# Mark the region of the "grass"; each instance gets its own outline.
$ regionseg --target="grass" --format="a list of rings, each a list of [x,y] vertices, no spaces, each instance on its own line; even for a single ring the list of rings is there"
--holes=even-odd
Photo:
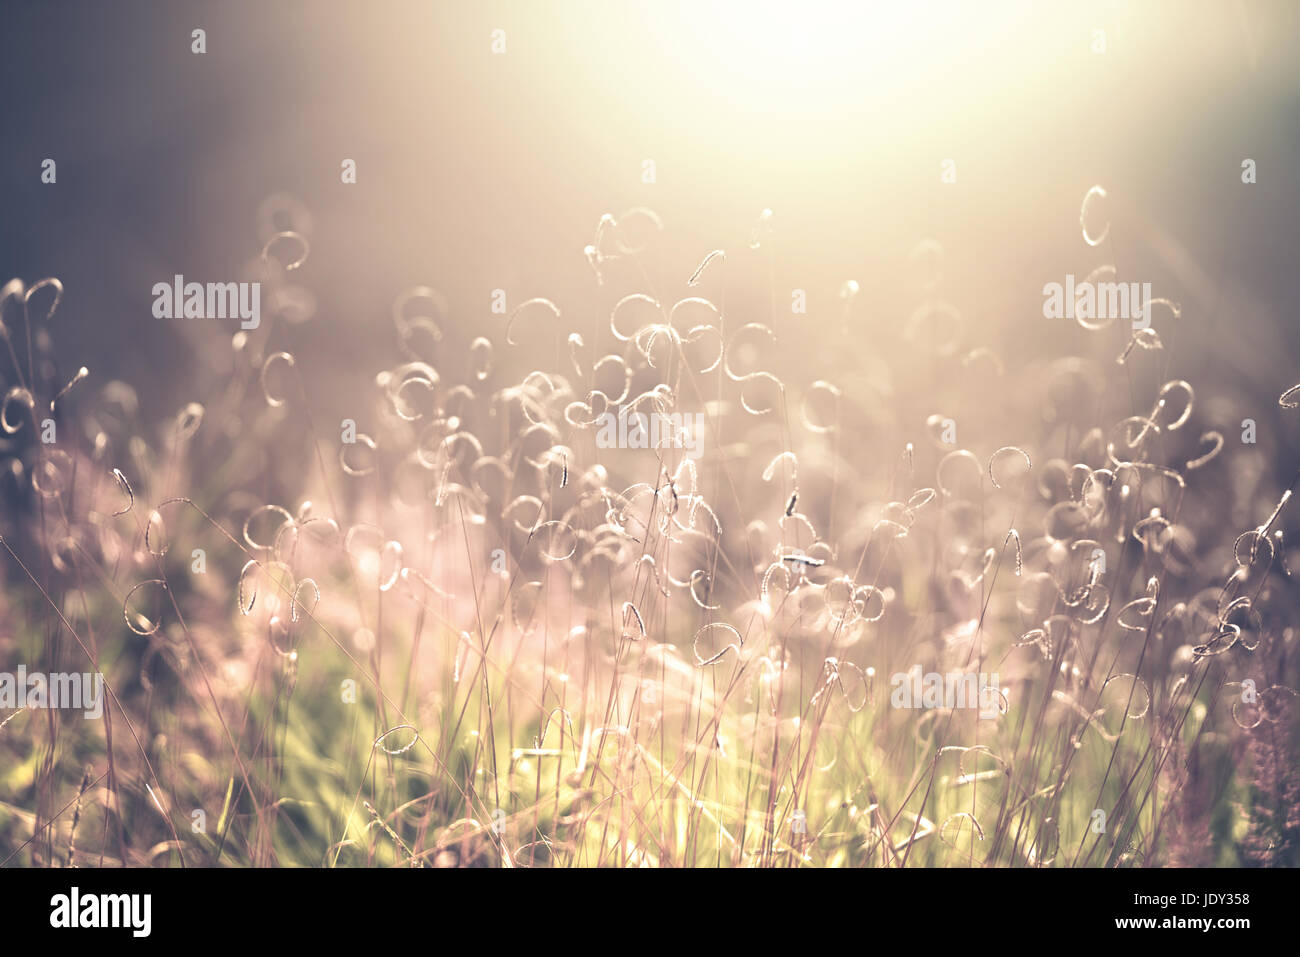
[[[603,218],[587,255],[594,268],[593,301],[580,312],[532,298],[474,341],[425,294],[400,296],[394,315],[395,358],[357,405],[352,444],[319,415],[328,382],[293,358],[291,328],[277,317],[221,343],[230,361],[206,398],[154,429],[126,383],[61,385],[43,321],[54,285],[6,286],[6,494],[0,667],[103,672],[112,691],[102,721],[42,708],[0,714],[0,860],[7,866],[368,866],[1105,867],[1296,864],[1300,817],[1294,757],[1294,588],[1285,565],[1286,497],[1243,503],[1259,525],[1228,528],[1233,480],[1268,455],[1217,432],[1170,366],[1181,314],[1158,315],[1154,335],[1131,336],[1121,321],[1089,333],[1078,357],[1062,350],[1019,364],[940,297],[934,242],[917,247],[918,309],[903,323],[872,322],[853,282],[815,334],[784,315],[747,323],[727,313],[729,254],[705,256],[678,306],[660,296],[620,224],[651,212]],[[703,456],[696,463],[679,449],[600,448],[595,417],[629,404],[641,412],[704,412]],[[981,720],[972,708],[891,708],[891,676],[915,666],[932,673],[997,673],[999,716]],[[766,213],[745,251],[762,261],[773,222]],[[270,302],[285,271],[264,253]],[[53,446],[38,439],[47,407],[60,430]]]

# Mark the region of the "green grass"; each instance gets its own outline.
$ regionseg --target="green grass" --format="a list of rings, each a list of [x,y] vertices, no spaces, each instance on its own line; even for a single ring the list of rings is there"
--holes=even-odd
[[[1263,690],[1294,683],[1291,583],[1279,547],[1233,559],[1238,533],[1221,520],[1234,451],[1190,470],[1200,411],[1185,427],[1154,401],[1168,377],[1162,350],[1135,350],[1124,366],[1093,364],[1108,385],[1066,402],[1073,371],[970,370],[972,347],[920,336],[914,321],[873,331],[871,351],[892,373],[886,385],[863,357],[861,339],[807,338],[782,318],[760,336],[718,310],[688,337],[650,306],[631,342],[586,320],[519,321],[517,348],[496,328],[497,361],[479,379],[450,340],[434,364],[403,355],[356,404],[376,447],[342,447],[313,409],[328,384],[295,362],[261,374],[290,334],[276,323],[234,342],[234,370],[202,405],[155,432],[133,414],[109,415],[115,390],[79,388],[60,403],[63,460],[16,428],[7,453],[30,473],[49,463],[45,495],[20,481],[17,512],[5,518],[2,667],[103,672],[115,695],[102,721],[41,709],[0,716],[0,861],[9,866],[347,866],[1115,866],[1297,864],[1297,804],[1288,691],[1269,691],[1262,717],[1233,707],[1248,676]],[[590,416],[628,402],[707,413],[706,455],[692,467],[677,450],[600,449]],[[997,672],[1006,691],[1004,714],[891,708],[890,676],[918,664],[927,672]],[[936,409],[959,409],[956,447],[921,426]],[[719,258],[691,295],[719,295],[727,279]],[[1219,641],[1236,626],[1242,637],[1221,653],[1198,656],[1191,648]],[[1114,359],[1127,339],[1112,326],[1097,351]],[[810,430],[804,400],[833,402]],[[638,254],[611,245],[601,269]],[[725,342],[725,364],[713,363],[704,341]],[[1093,572],[1093,547],[1105,550],[1107,571]],[[839,351],[844,368],[810,362]]]

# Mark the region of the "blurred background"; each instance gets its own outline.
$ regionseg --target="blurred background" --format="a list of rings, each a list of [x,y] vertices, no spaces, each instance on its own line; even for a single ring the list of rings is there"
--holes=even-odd
[[[1031,4],[725,3],[381,3],[6,4],[0,47],[4,220],[0,256],[6,278],[61,277],[67,292],[52,327],[63,366],[89,365],[94,383],[121,376],[140,392],[143,417],[169,418],[217,375],[234,326],[153,319],[151,286],[178,273],[198,282],[246,278],[266,235],[265,200],[286,193],[310,215],[311,258],[295,278],[315,296],[315,315],[286,342],[324,388],[312,400],[341,406],[395,349],[391,305],[401,290],[424,283],[445,294],[451,335],[500,339],[506,318],[489,312],[491,289],[506,289],[510,305],[543,295],[597,327],[617,297],[646,286],[629,266],[598,292],[583,251],[601,214],[647,205],[662,217],[665,237],[646,252],[646,270],[662,295],[687,295],[686,279],[710,249],[728,250],[727,313],[743,321],[789,320],[790,289],[806,289],[810,331],[840,319],[842,282],[861,284],[851,338],[869,352],[874,324],[901,324],[918,301],[898,280],[910,250],[927,237],[946,250],[943,292],[1013,368],[1050,338],[1060,354],[1091,348],[1082,328],[1041,318],[1042,284],[1085,274],[1108,257],[1080,241],[1079,202],[1094,183],[1108,190],[1112,257],[1122,273],[1183,304],[1179,374],[1198,382],[1201,364],[1258,387],[1262,417],[1296,376],[1292,359],[1294,244],[1300,197],[1293,178],[1300,130],[1297,6],[1289,2]],[[771,243],[759,253],[744,244],[762,209],[774,210]],[[1242,159],[1256,160],[1258,184],[1241,184]],[[57,184],[41,184],[41,161],[57,160]],[[344,158],[357,161],[356,185],[339,182]],[[192,29],[206,30],[206,54],[191,53]],[[956,183],[940,182],[943,160],[954,160]],[[804,342],[808,363],[819,363],[816,334]],[[493,30],[504,30],[505,54],[493,54]],[[643,160],[654,161],[655,182],[643,183]]]

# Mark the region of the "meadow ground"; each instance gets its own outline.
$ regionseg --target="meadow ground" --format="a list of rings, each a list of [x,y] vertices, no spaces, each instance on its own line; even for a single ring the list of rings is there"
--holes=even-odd
[[[763,255],[771,215],[760,216],[743,252],[709,254],[676,301],[659,300],[628,237],[636,220],[650,245],[663,227],[650,210],[603,217],[588,249],[597,322],[576,323],[549,299],[525,300],[502,317],[496,335],[458,344],[433,290],[411,289],[393,304],[394,363],[376,373],[363,413],[336,428],[311,414],[320,381],[277,345],[282,316],[230,337],[224,387],[154,432],[142,425],[129,383],[61,385],[50,320],[62,289],[55,280],[4,289],[12,380],[2,411],[8,457],[3,660],[11,673],[103,673],[101,716],[50,707],[20,686],[4,717],[0,850],[7,865],[611,866],[1106,866],[1295,864],[1299,821],[1294,754],[1294,590],[1286,564],[1289,493],[1270,474],[1267,443],[1217,428],[1170,354],[1186,316],[1168,299],[1151,304],[1147,323],[1074,319],[1109,346],[1109,363],[1064,355],[1010,371],[941,295],[943,249],[924,241],[907,258],[919,302],[905,323],[873,326],[869,354],[850,330],[863,303],[846,282],[824,380],[786,381],[783,350],[800,349],[798,318],[744,323],[723,308],[730,259]],[[264,293],[273,303],[309,252],[288,230],[263,250]],[[497,372],[495,353],[525,354],[533,368],[515,381]],[[909,410],[927,406],[941,411],[909,430]],[[643,292],[611,292],[631,274],[645,280]]]

